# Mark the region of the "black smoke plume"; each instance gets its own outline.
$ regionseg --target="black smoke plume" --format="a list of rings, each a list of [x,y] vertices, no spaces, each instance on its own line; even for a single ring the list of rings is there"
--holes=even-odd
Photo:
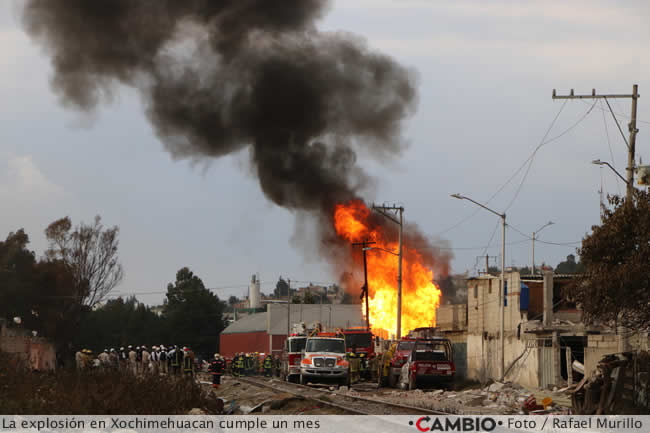
[[[109,98],[116,84],[136,87],[146,103],[147,113],[166,149],[176,158],[219,157],[250,146],[251,160],[265,195],[276,204],[293,209],[321,212],[330,210],[333,203],[354,198],[369,180],[357,163],[357,152],[361,146],[376,156],[396,154],[404,148],[400,135],[401,121],[415,110],[416,96],[414,74],[386,56],[370,50],[361,38],[342,32],[331,33],[319,32],[314,24],[326,11],[328,0],[28,0],[22,14],[25,29],[49,53],[54,70],[52,85],[65,105],[88,111]]]

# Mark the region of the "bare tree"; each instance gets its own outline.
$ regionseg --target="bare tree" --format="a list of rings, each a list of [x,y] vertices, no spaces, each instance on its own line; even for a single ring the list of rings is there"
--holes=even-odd
[[[112,289],[120,283],[123,277],[123,269],[117,258],[119,227],[105,228],[101,223],[101,216],[96,216],[93,224],[81,224],[73,229],[71,221],[69,217],[62,218],[50,224],[45,230],[45,234],[49,242],[49,247],[45,254],[48,260],[60,260],[69,267],[74,279],[76,297],[80,304],[88,307],[92,307],[104,299]]]

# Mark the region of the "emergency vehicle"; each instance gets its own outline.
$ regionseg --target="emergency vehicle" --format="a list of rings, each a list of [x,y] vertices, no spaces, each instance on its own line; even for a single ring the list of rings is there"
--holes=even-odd
[[[281,378],[286,381],[291,382],[297,382],[300,375],[300,364],[305,348],[307,337],[307,330],[303,322],[299,324],[294,324],[293,331],[285,341],[284,348],[281,357]]]
[[[426,339],[416,339],[413,343],[413,347],[405,363],[401,369],[399,382],[401,387],[408,389],[416,389],[419,383],[434,383],[442,385],[447,385],[453,381],[455,374],[455,366],[453,360],[453,353],[451,343],[449,339],[442,337],[433,337]]]
[[[408,379],[403,377],[403,368],[407,363],[411,369],[421,361],[424,362],[419,370],[416,369],[416,373],[413,377],[416,385],[419,377],[431,376],[442,380],[441,381],[448,382],[452,381],[455,375],[455,366],[453,362],[453,353],[451,343],[448,339],[437,334],[436,329],[428,327],[426,328],[418,328],[412,331],[404,338],[397,342],[397,346],[390,363],[390,374],[388,378],[388,386],[395,387],[398,383],[402,383]],[[423,354],[422,351],[426,352],[428,346],[422,343],[426,341],[433,341],[438,342],[429,349],[437,352],[435,359],[430,360],[431,367],[419,358],[430,357],[434,357],[433,355]],[[416,342],[421,341],[416,350]],[[408,380],[412,375],[409,372]],[[418,349],[419,353],[413,354]],[[443,359],[441,352],[445,354]]]
[[[306,341],[303,358],[300,364],[300,384],[307,384],[308,382],[317,383],[336,383],[340,385],[350,385],[350,368],[348,360],[346,358],[346,347],[345,338],[341,331],[333,332],[323,332],[316,330],[308,336]]]
[[[355,327],[351,328],[343,329],[342,332],[345,337],[346,349],[347,353],[354,352],[360,361],[361,375],[362,379],[370,379],[372,375],[370,367],[371,361],[375,356],[375,340],[371,331],[364,327]]]

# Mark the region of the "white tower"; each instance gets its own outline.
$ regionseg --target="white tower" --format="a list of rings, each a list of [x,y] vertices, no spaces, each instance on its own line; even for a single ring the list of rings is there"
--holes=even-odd
[[[250,286],[249,291],[249,308],[261,308],[261,292],[259,276],[254,274],[252,277]]]

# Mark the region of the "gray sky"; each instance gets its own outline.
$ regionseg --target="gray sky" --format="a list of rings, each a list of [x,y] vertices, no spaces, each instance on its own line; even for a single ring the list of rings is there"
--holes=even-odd
[[[553,87],[563,94],[574,88],[578,92],[629,93],[634,82],[640,90],[637,154],[649,158],[650,105],[643,96],[650,87],[649,29],[650,5],[647,1],[522,1],[338,0],[320,23],[321,30],[353,32],[366,38],[370,46],[388,54],[419,73],[419,108],[405,125],[404,136],[412,145],[400,158],[380,164],[360,156],[360,163],[378,182],[371,200],[403,203],[407,221],[417,223],[425,233],[445,239],[454,250],[453,272],[473,271],[499,220],[484,210],[452,230],[444,231],[475,211],[475,206],[448,197],[455,192],[486,202],[532,153],[563,104],[550,98]],[[161,303],[166,286],[181,266],[188,266],[221,296],[244,294],[251,274],[259,271],[265,292],[271,291],[279,275],[302,281],[333,282],[336,272],[322,259],[293,246],[294,215],[264,199],[256,180],[249,175],[246,153],[198,163],[172,160],[154,135],[135,92],[123,87],[111,102],[91,116],[60,107],[48,84],[52,74],[48,58],[22,31],[18,17],[22,2],[0,2],[0,168],[1,236],[24,226],[31,238],[31,246],[40,256],[46,246],[43,230],[51,221],[68,214],[75,222],[88,221],[99,213],[107,224],[121,227],[120,254],[126,276],[116,293],[155,293],[137,296],[146,303]],[[601,176],[608,194],[625,190],[612,172],[589,164],[595,158],[612,162],[605,129],[606,123],[616,168],[624,174],[626,148],[612,119],[597,107],[570,132],[540,149],[519,195],[507,211],[509,223],[528,234],[551,219],[556,223],[539,235],[542,240],[561,243],[579,241],[598,220]],[[548,137],[553,138],[577,122],[590,108],[584,101],[568,101]],[[506,264],[530,265],[530,241],[509,229]],[[536,244],[536,262],[559,263],[576,247]],[[501,212],[511,202],[523,176],[523,171],[488,205]],[[627,116],[631,108],[628,99],[612,103],[614,110]],[[500,255],[500,229],[487,250],[490,255]],[[628,120],[621,116],[624,132]]]

